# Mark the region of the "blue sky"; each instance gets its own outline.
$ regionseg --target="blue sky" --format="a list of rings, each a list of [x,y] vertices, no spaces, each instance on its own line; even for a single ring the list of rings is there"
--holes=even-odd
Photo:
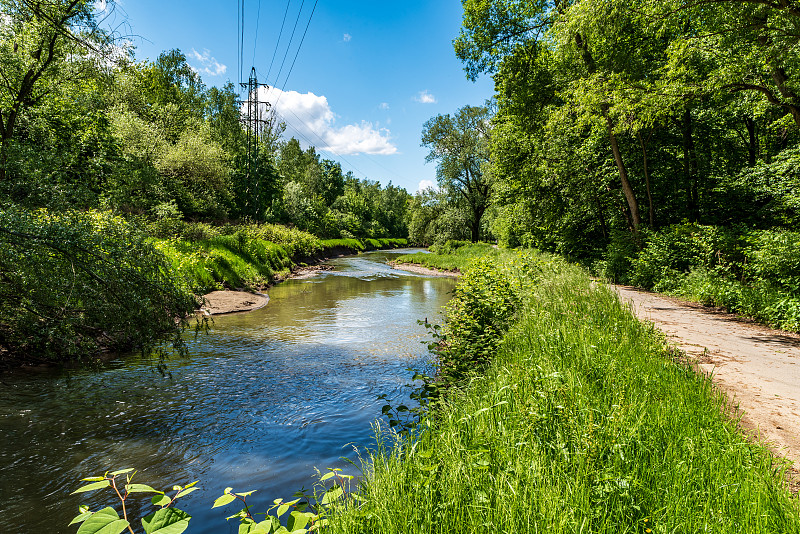
[[[254,65],[261,81],[276,87],[267,95],[288,123],[287,136],[295,135],[305,147],[311,140],[322,156],[340,161],[345,170],[352,170],[356,176],[397,184],[414,193],[422,181],[435,182],[435,163],[425,164],[426,149],[419,146],[423,122],[438,114],[454,113],[462,105],[481,105],[492,95],[492,80],[485,76],[475,83],[468,81],[451,45],[458,33],[462,14],[460,1],[407,1],[318,0],[304,41],[291,73],[290,69],[316,0],[266,0],[245,0],[244,64],[242,77],[246,78]],[[207,85],[221,85],[228,81],[238,82],[237,2],[190,1],[117,0],[116,13],[108,22],[119,25],[119,32],[133,40],[136,59],[153,59],[165,49],[180,48]],[[280,67],[299,12],[299,22],[281,71]],[[287,16],[279,45],[278,38],[285,12]]]

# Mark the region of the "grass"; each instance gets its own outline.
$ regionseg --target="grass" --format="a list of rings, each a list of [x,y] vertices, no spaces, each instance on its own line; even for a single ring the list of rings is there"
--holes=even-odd
[[[500,253],[476,266],[486,276],[493,268],[497,279],[520,278],[509,283],[520,296],[518,309],[488,366],[424,418],[410,440],[379,429],[379,448],[365,453],[365,475],[358,492],[365,501],[359,506],[349,506],[334,517],[328,530],[332,533],[446,533],[452,532],[567,533],[800,532],[798,499],[790,495],[783,482],[784,467],[763,447],[746,440],[729,417],[726,400],[707,379],[672,358],[661,335],[650,326],[638,322],[606,287],[592,283],[583,271],[554,258]],[[489,286],[473,285],[475,293]]]
[[[314,253],[345,249],[353,253],[380,248],[391,248],[406,245],[406,239],[372,239],[364,241],[353,239],[320,240],[306,233],[288,229],[281,230],[277,225],[253,226],[231,234],[205,236],[199,240],[177,239],[154,240],[155,245],[169,260],[182,283],[196,293],[202,294],[218,289],[259,288],[274,282],[276,278],[288,275],[297,262]],[[280,240],[280,244],[261,238],[264,234]]]
[[[429,253],[424,252],[399,256],[396,260],[399,263],[409,263],[421,265],[430,268],[445,271],[460,272],[466,268],[476,258],[488,256],[496,256],[501,253],[488,244],[480,243],[469,244],[458,247],[451,253],[438,253],[434,251]]]

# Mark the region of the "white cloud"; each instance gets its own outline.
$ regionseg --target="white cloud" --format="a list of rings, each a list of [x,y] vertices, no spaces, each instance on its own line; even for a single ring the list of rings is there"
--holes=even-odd
[[[397,149],[391,141],[389,130],[364,120],[359,124],[352,124],[341,126],[336,125],[336,116],[331,109],[325,96],[319,96],[310,92],[303,94],[293,91],[283,91],[273,87],[261,89],[260,99],[269,101],[287,126],[286,136],[296,136],[301,143],[307,146],[308,140],[319,150],[327,150],[341,155],[360,154],[388,155],[397,153]]]
[[[388,103],[384,102],[383,102],[377,107],[382,110],[388,110],[390,107]]]
[[[201,64],[200,67],[196,67],[192,66],[192,68],[199,72],[212,76],[219,76],[226,73],[227,70],[227,66],[218,62],[215,58],[210,55],[210,51],[204,48],[202,54],[193,48],[192,49],[188,56]]]
[[[431,104],[437,102],[436,98],[426,90],[419,92],[418,96],[415,97],[414,100],[420,103],[427,104]]]
[[[430,180],[421,180],[418,185],[416,193],[419,193],[427,189],[438,190],[437,184]]]
[[[343,37],[343,41],[346,42],[350,42],[353,36],[348,33],[344,33]]]

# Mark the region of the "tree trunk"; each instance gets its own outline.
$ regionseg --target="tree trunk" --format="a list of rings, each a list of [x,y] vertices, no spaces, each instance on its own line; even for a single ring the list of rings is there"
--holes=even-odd
[[[648,161],[646,147],[643,137],[641,136],[641,132],[637,132],[637,136],[642,150],[643,162],[643,172],[645,180],[648,200],[648,204],[649,224],[650,228],[655,228],[654,223],[654,210],[648,166]]]
[[[745,117],[745,123],[748,133],[748,165],[751,167],[756,164],[758,149],[755,121],[749,117]]]
[[[613,132],[613,124],[610,118],[604,113],[606,120],[609,139],[613,155],[618,169],[623,193],[625,197],[630,211],[632,228],[634,234],[638,234],[641,223],[641,219],[635,194],[628,178],[628,174],[621,155],[616,136]]]
[[[687,190],[687,207],[689,214],[689,218],[694,222],[698,222],[699,218],[698,170],[696,152],[693,137],[693,129],[691,112],[688,106],[684,110],[682,123],[684,174]]]
[[[607,103],[601,104],[601,113],[606,121],[609,140],[614,158],[618,169],[622,188],[630,211],[632,227],[633,233],[638,236],[639,229],[641,222],[637,201],[626,170],[621,154],[616,136],[613,130],[613,123],[608,113],[609,107]],[[580,34],[576,32],[575,37],[575,42],[581,52],[587,70],[591,75],[597,71],[596,65],[587,45]]]

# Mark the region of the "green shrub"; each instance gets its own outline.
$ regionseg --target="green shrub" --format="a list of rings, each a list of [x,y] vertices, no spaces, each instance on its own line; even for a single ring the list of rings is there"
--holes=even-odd
[[[148,241],[145,235],[123,219],[106,212],[73,212],[55,214],[42,210],[31,212],[11,207],[0,208],[0,347],[12,358],[35,358],[61,360],[81,358],[102,349],[119,350],[138,346],[149,349],[168,338],[179,348],[183,347],[180,333],[197,304],[192,295],[175,282],[173,271],[163,255]]]

